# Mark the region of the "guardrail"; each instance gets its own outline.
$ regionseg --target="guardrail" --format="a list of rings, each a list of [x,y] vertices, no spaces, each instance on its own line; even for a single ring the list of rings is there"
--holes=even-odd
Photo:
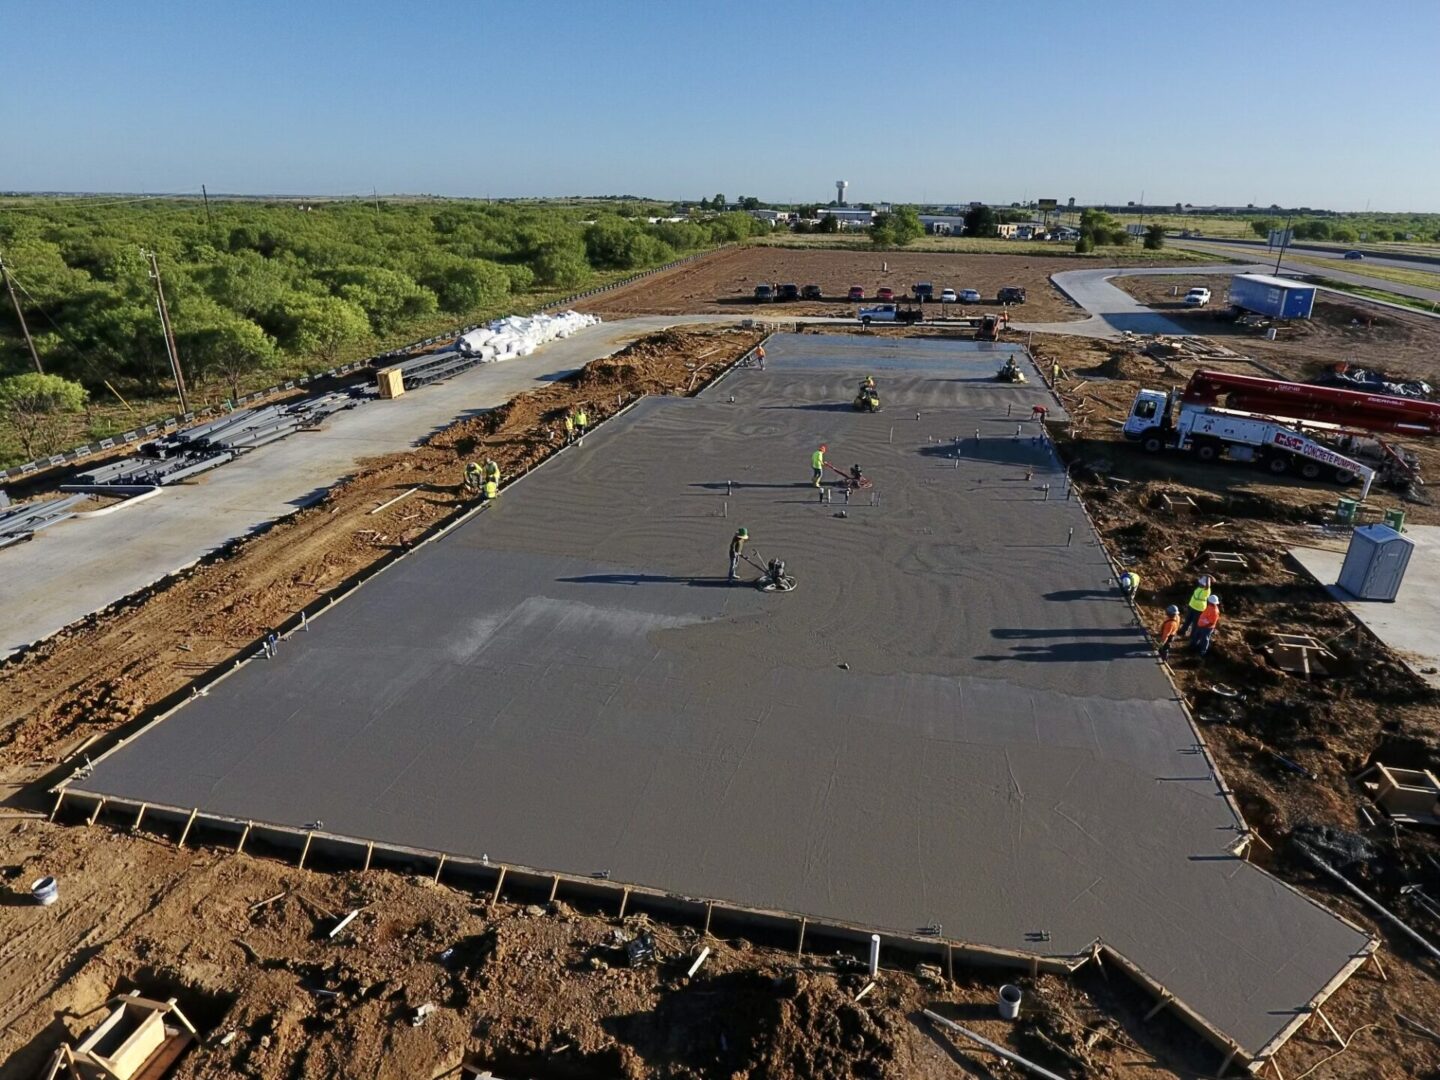
[[[249,405],[278,393],[305,386],[318,379],[342,376],[364,368],[383,364],[417,350],[454,339],[488,324],[480,323],[465,326],[364,359],[298,378],[238,397],[232,402],[169,417],[135,429],[1,471],[0,483],[26,478],[46,470],[68,464],[107,450],[128,446],[187,425],[198,419],[215,416]],[[650,276],[670,270],[713,253],[722,248],[714,248],[687,256],[606,285],[587,290],[553,301],[534,309],[531,314],[571,305],[581,300],[627,286]]]

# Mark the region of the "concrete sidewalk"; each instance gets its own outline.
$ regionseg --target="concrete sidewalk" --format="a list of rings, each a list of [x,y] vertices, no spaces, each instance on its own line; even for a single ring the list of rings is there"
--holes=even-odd
[[[31,542],[0,553],[0,657],[4,657],[191,564],[230,541],[264,527],[314,501],[366,458],[404,450],[463,416],[498,406],[516,395],[570,373],[644,335],[672,325],[716,322],[708,317],[655,316],[604,323],[548,345],[529,357],[473,368],[452,379],[388,401],[370,403],[335,415],[320,432],[303,432],[256,450],[189,483],[167,488],[145,502],[96,519],[77,518],[48,529]]]

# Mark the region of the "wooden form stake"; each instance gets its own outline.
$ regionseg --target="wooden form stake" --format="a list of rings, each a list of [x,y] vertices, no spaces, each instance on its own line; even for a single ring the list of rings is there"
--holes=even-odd
[[[190,831],[198,815],[198,808],[193,808],[182,831],[182,833],[177,844],[177,848],[183,848]]]
[[[1148,1021],[1156,1015],[1170,1003],[1173,999],[1173,995],[1166,992],[1158,1002],[1142,1019]]]
[[[314,833],[312,829],[312,831],[307,832],[305,842],[298,863],[298,869],[303,869],[310,848]]]
[[[710,936],[710,930],[714,904],[713,901],[706,901],[706,911],[703,935],[707,937]]]
[[[1215,1075],[1218,1079],[1224,1077],[1235,1057],[1237,1052],[1233,1049],[1227,1054]]]
[[[140,829],[143,818],[148,807],[148,803],[142,803],[138,811],[135,819],[131,827],[132,832]]]
[[[630,887],[626,886],[623,892],[618,918],[624,920],[630,894]]]
[[[90,817],[87,822],[87,825],[93,825],[97,819],[106,802],[105,798],[101,797],[97,801],[94,809]]]
[[[947,977],[949,982],[953,986],[955,982],[953,960],[953,945],[947,943],[946,948]]]
[[[500,901],[508,867],[501,866],[492,896],[491,903],[496,904]]]
[[[368,872],[370,868],[373,855],[373,850],[374,846],[373,842],[368,842],[366,848],[366,852],[364,864],[361,872]]]
[[[1340,1047],[1344,1048],[1346,1044],[1337,1031],[1318,1006],[1314,1012],[1319,1018]]]
[[[808,920],[804,916],[800,921],[796,955],[798,959],[803,953],[804,939]]]
[[[66,794],[66,792],[63,788],[57,795],[55,803],[49,816],[49,821],[53,822],[58,814],[61,805]]]
[[[1378,947],[1377,950],[1371,953],[1370,958],[1374,965],[1382,981],[1389,981],[1381,964],[1378,954]]]
[[[438,884],[447,858],[446,854],[441,854],[437,863],[437,867],[432,882],[434,884]]]
[[[241,854],[253,824],[252,822],[247,821],[237,844],[236,854]]]
[[[555,902],[557,896],[561,878],[557,875],[552,875],[552,885],[548,902],[552,904]]]

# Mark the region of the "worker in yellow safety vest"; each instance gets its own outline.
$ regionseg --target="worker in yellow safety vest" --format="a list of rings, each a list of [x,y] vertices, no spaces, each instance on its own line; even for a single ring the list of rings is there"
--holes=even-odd
[[[575,421],[578,436],[582,438],[586,432],[588,424],[589,418],[583,406],[576,410]]]
[[[813,474],[812,479],[813,486],[819,488],[821,486],[825,464],[825,455],[828,449],[827,445],[821,444],[811,457],[811,461]]]
[[[484,486],[484,501],[488,503],[494,500],[498,497],[499,489],[498,481],[494,480],[488,480]]]
[[[1182,637],[1190,633],[1199,618],[1206,610],[1211,592],[1212,579],[1209,575],[1199,577],[1187,603],[1187,608],[1179,633]]]
[[[567,445],[573,441],[575,436],[575,423],[573,415],[567,412],[563,422],[565,441]]]
[[[484,468],[484,474],[487,482],[493,481],[497,486],[501,480],[501,471],[497,462],[493,459],[487,459]]]
[[[472,461],[465,466],[464,485],[468,490],[479,491],[483,483],[483,470],[478,462]]]

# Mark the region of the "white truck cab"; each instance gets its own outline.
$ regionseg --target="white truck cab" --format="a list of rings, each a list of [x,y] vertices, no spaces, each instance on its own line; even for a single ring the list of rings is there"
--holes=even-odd
[[[1194,287],[1188,291],[1183,300],[1184,304],[1188,306],[1203,306],[1209,304],[1211,297],[1211,291],[1202,287]]]

